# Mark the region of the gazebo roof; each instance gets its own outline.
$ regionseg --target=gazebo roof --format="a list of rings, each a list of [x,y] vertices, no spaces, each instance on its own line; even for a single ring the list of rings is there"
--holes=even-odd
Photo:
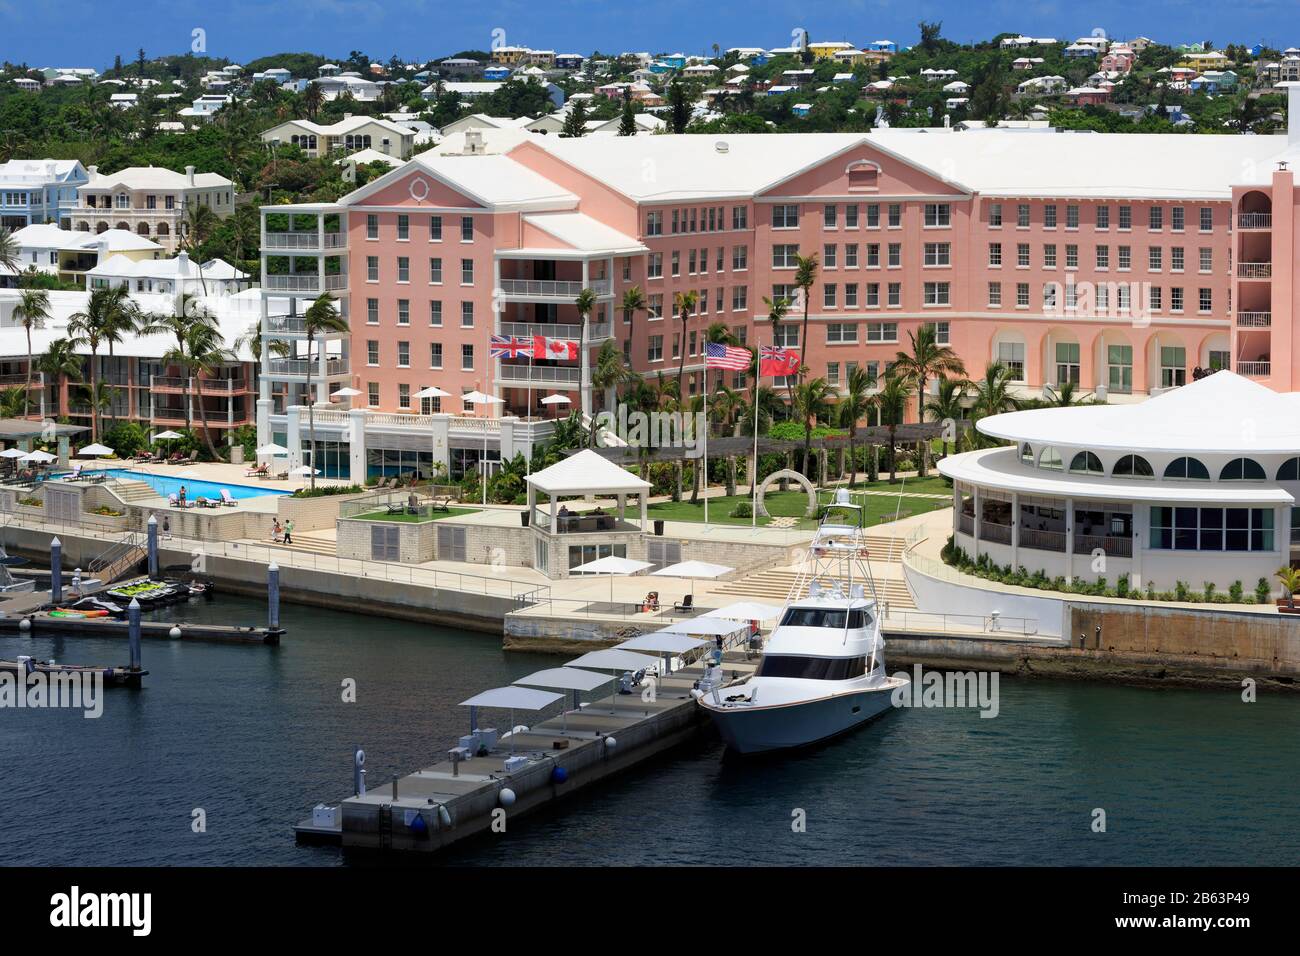
[[[592,493],[640,493],[650,490],[650,484],[589,449],[585,449],[561,461],[528,477],[526,481],[534,489],[552,495],[578,495]]]
[[[88,431],[88,427],[62,424],[52,424],[34,420],[14,418],[2,418],[0,422],[0,440],[16,440],[30,438],[71,436]]]

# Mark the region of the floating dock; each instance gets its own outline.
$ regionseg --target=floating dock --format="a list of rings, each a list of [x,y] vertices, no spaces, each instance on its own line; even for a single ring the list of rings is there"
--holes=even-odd
[[[284,632],[278,628],[147,621],[141,623],[141,636],[146,638],[169,639],[226,643],[279,645]],[[0,618],[0,631],[85,636],[128,637],[129,622],[110,618],[52,618],[42,611],[26,615]],[[179,631],[179,637],[172,637],[173,628]],[[27,629],[22,627],[23,620],[29,622]]]
[[[432,853],[468,837],[489,832],[504,818],[507,827],[521,817],[697,736],[710,722],[690,694],[695,681],[703,675],[703,664],[692,664],[660,679],[653,700],[643,700],[641,690],[625,695],[606,696],[498,741],[489,754],[454,763],[447,759],[390,782],[372,781],[365,795],[353,795],[333,805],[321,805],[294,829],[300,843],[329,844],[360,851],[402,851]],[[758,659],[748,660],[743,649],[726,653],[722,666],[728,680],[752,673]]]
[[[143,677],[148,675],[149,671],[130,667],[114,666],[100,667],[89,665],[73,665],[53,664],[42,661],[31,661],[30,670],[24,662],[0,660],[0,671],[20,675],[27,673],[39,673],[52,676],[65,674],[76,675],[101,674],[105,686],[139,687]]]

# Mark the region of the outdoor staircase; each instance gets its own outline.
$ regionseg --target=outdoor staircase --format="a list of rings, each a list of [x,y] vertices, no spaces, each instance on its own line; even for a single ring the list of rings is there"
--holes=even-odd
[[[734,581],[725,583],[712,593],[715,598],[752,598],[778,602],[784,602],[799,577],[799,572],[789,569],[770,569],[746,575]],[[877,592],[880,600],[894,610],[916,610],[916,605],[903,579],[889,578],[877,576],[875,580]]]
[[[336,539],[318,533],[308,532],[295,532],[293,536],[293,543],[288,545],[275,545],[292,551],[308,553],[331,557],[337,557]]]
[[[132,479],[114,479],[109,486],[112,492],[126,504],[142,504],[157,499],[161,497],[155,489],[145,482]]]
[[[147,557],[146,549],[138,543],[137,535],[132,534],[124,541],[115,545],[90,561],[88,569],[91,575],[107,583],[113,583],[125,577],[136,574]]]

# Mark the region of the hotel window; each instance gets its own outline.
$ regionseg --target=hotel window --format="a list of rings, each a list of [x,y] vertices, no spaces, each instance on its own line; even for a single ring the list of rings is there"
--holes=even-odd
[[[835,244],[825,244],[823,248],[823,267],[829,269],[833,269],[838,267],[838,246]]]
[[[410,324],[410,299],[397,299],[397,324],[400,326],[406,326]]]
[[[409,257],[397,257],[397,281],[400,283],[409,283],[410,278]]]
[[[1209,247],[1201,247],[1199,251],[1198,268],[1200,272],[1205,273],[1211,272],[1213,268],[1213,250]]]
[[[1002,263],[1002,247],[1001,243],[988,243],[988,266],[995,268],[1001,267]]]
[[[1210,350],[1208,354],[1208,364],[1210,369],[1231,369],[1231,361],[1230,352],[1225,350]]]
[[[1043,255],[1044,259],[1043,264],[1044,268],[1049,269],[1055,269],[1057,265],[1057,248],[1055,243],[1049,243],[1043,245]]]
[[[1055,344],[1056,366],[1056,385],[1071,383],[1077,386],[1080,381],[1080,347],[1079,343],[1059,342]]]
[[[1066,207],[1066,220],[1065,224],[1067,229],[1077,229],[1079,226],[1079,206],[1074,204],[1068,204]]]
[[[672,210],[671,225],[671,234],[677,234],[682,231],[680,217],[680,212],[677,208]]]
[[[724,309],[724,303],[725,287],[719,286],[716,291],[715,302],[715,311],[721,313]]]
[[[442,308],[442,304],[441,300],[431,300],[429,304],[430,306],[430,319],[429,323],[431,327],[441,327],[443,323]]]
[[[866,259],[865,266],[868,268],[878,268],[880,265],[880,245],[877,243],[870,243],[866,245]]]
[[[950,282],[924,282],[923,287],[923,304],[929,306],[946,306],[950,304]]]
[[[846,205],[845,210],[845,225],[846,229],[854,229],[858,228],[859,222],[859,207],[856,203]]]
[[[1055,229],[1057,225],[1057,206],[1054,204],[1045,204],[1044,209],[1044,228]]]
[[[671,277],[679,277],[681,273],[680,270],[681,263],[679,250],[673,250],[671,253]]]
[[[1200,288],[1198,291],[1198,311],[1202,313],[1208,313],[1212,311],[1213,306],[1212,289],[1208,288]]]
[[[888,205],[888,228],[899,228],[901,225],[902,204],[898,203],[892,203]]]
[[[1030,205],[1021,203],[1017,205],[1017,228],[1028,228],[1030,224]]]
[[[1132,210],[1131,206],[1121,204],[1118,208],[1118,229],[1123,230],[1130,230],[1132,226]]]
[[[397,237],[399,241],[409,241],[409,215],[400,213],[397,217]]]
[[[397,361],[398,367],[410,367],[410,350],[409,341],[399,341],[397,344]]]
[[[826,327],[826,344],[855,344],[858,340],[857,323],[828,323]],[[869,327],[875,325],[877,323],[869,323]]]
[[[463,344],[461,347],[462,359],[462,363],[461,367],[463,371],[472,371],[474,367],[474,345],[470,344]]]
[[[662,211],[651,211],[647,213],[646,222],[646,236],[659,236],[663,234],[663,215]]]
[[[1068,269],[1077,269],[1079,265],[1078,244],[1067,244],[1065,248],[1065,267]]]
[[[780,244],[772,246],[773,268],[784,269],[791,269],[797,267],[798,246],[794,244]]]
[[[662,269],[662,253],[654,253],[649,257],[647,269],[647,278],[653,279],[656,278],[662,278],[663,274]]]
[[[988,282],[988,307],[1001,307],[1002,301],[1001,286],[1001,282]]]
[[[471,301],[463,301],[461,304],[461,328],[472,328],[474,325],[474,303]]]
[[[1001,203],[992,203],[989,205],[988,224],[991,228],[1000,228],[1003,222],[1002,213],[1002,207]]]
[[[1172,272],[1183,272],[1185,264],[1183,247],[1171,247],[1171,251],[1170,268]]]
[[[379,341],[375,340],[367,340],[367,364],[370,366],[378,366],[380,361]]]
[[[1110,302],[1109,291],[1113,284],[1099,283],[1094,287],[1095,304],[1095,308],[1098,314],[1109,308]]]
[[[784,301],[788,304],[793,304],[800,291],[797,286],[786,284],[774,284],[772,288],[772,302]]]
[[[1163,265],[1163,252],[1162,247],[1154,246],[1148,248],[1148,271],[1153,272],[1161,272]]]
[[[1185,349],[1181,347],[1175,347],[1161,346],[1160,351],[1160,372],[1162,388],[1170,388],[1184,385],[1186,378],[1186,366]]]
[[[934,333],[934,343],[940,345],[946,345],[950,344],[950,323],[946,321],[929,324]]]
[[[1131,269],[1131,247],[1126,245],[1122,245],[1118,247],[1117,268],[1121,271],[1127,271]]]
[[[833,283],[824,284],[823,293],[823,308],[829,309],[833,309],[837,308],[837,285]]]
[[[854,269],[858,267],[859,263],[858,254],[859,256],[859,248],[857,244],[847,244],[845,247],[845,260],[844,264],[846,269]]]
[[[430,258],[429,262],[430,270],[430,284],[441,284],[443,281],[442,262],[442,258]]]
[[[649,296],[647,302],[647,320],[658,320],[663,318],[663,294],[655,294]]]
[[[998,346],[995,360],[1009,371],[1012,381],[1023,381],[1025,377],[1024,373],[1025,363],[1025,344],[1020,342],[1001,342]]]
[[[784,324],[776,326],[773,330],[773,346],[785,348],[797,348],[799,344],[799,327],[794,324]]]
[[[1099,270],[1104,270],[1109,268],[1109,246],[1103,244],[1095,247],[1096,268]]]
[[[1074,456],[1071,462],[1069,470],[1072,473],[1099,475],[1104,475],[1105,471],[1099,458],[1096,454],[1090,451],[1081,451]]]
[[[1200,207],[1199,212],[1199,230],[1202,232],[1210,232],[1213,228],[1213,212],[1212,207]]]
[[[840,366],[838,362],[827,363],[827,372],[826,379],[828,384],[834,387],[838,387],[840,379]]]
[[[694,275],[697,273],[697,255],[696,250],[693,248],[688,251],[688,275]],[[797,247],[794,247],[797,251]]]
[[[1171,207],[1171,230],[1177,232],[1182,232],[1185,228],[1185,208],[1180,206]]]
[[[443,347],[441,342],[434,342],[430,344],[430,369],[440,370],[443,366]]]
[[[732,228],[735,230],[742,230],[747,228],[747,206],[735,206],[732,211]]]
[[[1030,247],[1028,243],[1017,243],[1017,266],[1021,268],[1028,268],[1030,265]]]
[[[463,216],[461,219],[461,242],[469,242],[473,241],[474,235],[474,221],[472,216]]]
[[[1198,480],[1209,481],[1209,471],[1202,462],[1197,459],[1189,457],[1181,457],[1171,462],[1164,471],[1163,476],[1166,479]]]
[[[901,307],[901,283],[891,282],[887,288],[887,307]]]
[[[378,407],[380,403],[380,397],[379,384],[375,382],[369,382],[367,389],[367,402],[370,407]]]
[[[867,323],[866,342],[871,343],[889,343],[896,342],[898,338],[898,324],[893,322],[879,323]]]
[[[940,243],[924,243],[924,264],[928,266],[947,266],[951,265],[950,243],[944,242]]]
[[[799,207],[795,204],[778,204],[773,207],[773,229],[793,229],[798,227],[798,219]]]
[[[420,400],[420,414],[425,415],[437,414],[441,412],[441,402],[439,397],[427,397]],[[416,391],[423,391],[426,386],[422,385]]]
[[[1149,220],[1148,227],[1150,231],[1159,231],[1163,229],[1163,207],[1157,206],[1149,207]]]
[[[725,268],[725,258],[726,248],[722,246],[717,247],[715,272],[722,273]]]
[[[1121,314],[1127,313],[1131,309],[1132,285],[1120,284],[1116,286],[1117,299],[1116,306]]]
[[[823,214],[823,227],[829,229],[836,229],[838,217],[837,206],[833,204],[825,204]]]
[[[1182,312],[1184,308],[1184,291],[1182,287],[1171,287],[1170,309],[1174,312]]]
[[[732,294],[732,311],[743,311],[747,310],[747,286],[742,286],[733,287]]]
[[[887,265],[891,268],[901,267],[901,249],[902,247],[900,243],[888,243],[887,260]]]
[[[732,271],[747,271],[747,245],[739,245],[732,248]]]
[[[648,337],[647,358],[647,362],[659,362],[663,360],[663,335],[653,335]]]
[[[430,217],[430,241],[442,241],[442,217],[439,215],[434,215]]]
[[[1148,287],[1148,311],[1158,312],[1162,310],[1162,292],[1161,287],[1155,286]]]
[[[474,282],[474,261],[471,259],[461,259],[461,285],[472,285]]]
[[[924,226],[935,228],[949,227],[951,223],[951,208],[949,203],[926,203],[924,209]]]
[[[1245,551],[1272,551],[1274,546],[1274,511],[1270,508],[1211,508],[1152,506],[1150,510],[1150,547],[1164,550]]]
[[[622,261],[622,280],[625,282],[630,282],[632,274],[632,261],[631,257],[625,257]]]
[[[1026,308],[1030,306],[1030,288],[1028,283],[1017,283],[1016,290],[1016,303],[1017,307]]]
[[[377,298],[367,298],[367,324],[375,325],[379,324],[379,303]]]
[[[379,232],[379,219],[377,214],[367,214],[366,227],[367,239],[377,239]]]
[[[879,228],[880,224],[880,209],[878,204],[868,204],[866,207],[866,222],[867,228]]]
[[[1096,229],[1103,230],[1109,229],[1110,219],[1110,207],[1102,205],[1097,207],[1096,212]]]
[[[1109,345],[1107,349],[1108,371],[1108,388],[1114,392],[1124,394],[1132,393],[1132,347],[1125,345]]]
[[[367,256],[367,281],[377,282],[379,279],[379,260],[377,256]]]
[[[1057,308],[1057,292],[1060,284],[1053,282],[1048,282],[1043,287],[1043,308],[1045,312],[1051,312]]]
[[[879,295],[879,283],[872,282],[866,284],[865,291],[865,306],[871,308],[879,307],[880,302]]]
[[[845,286],[845,308],[858,308],[858,283],[847,283]]]

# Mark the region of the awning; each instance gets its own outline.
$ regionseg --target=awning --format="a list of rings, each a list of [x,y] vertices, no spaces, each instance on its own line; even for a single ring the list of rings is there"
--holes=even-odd
[[[483,707],[492,707],[525,710],[540,710],[559,700],[563,699],[563,695],[544,691],[515,686],[509,686],[490,689],[461,702],[460,706]]]
[[[755,620],[761,621],[774,619],[781,613],[782,606],[753,601],[738,601],[716,610],[712,609],[708,611],[708,617],[730,620],[740,620],[744,621]]]
[[[659,663],[658,658],[625,650],[611,648],[590,652],[563,665],[567,668],[591,668],[605,670],[636,670],[653,667]]]
[[[562,667],[542,670],[526,676],[515,681],[516,685],[580,691],[590,691],[609,682],[615,678],[607,674],[602,674],[584,670],[576,667]]]
[[[683,653],[713,643],[706,640],[677,633],[661,631],[636,637],[616,645],[614,649],[633,651],[650,651],[671,654]]]
[[[700,617],[673,623],[661,629],[658,633],[672,633],[692,635],[709,635],[713,636],[731,634],[741,629],[744,625],[734,620],[726,620],[710,617]]]

